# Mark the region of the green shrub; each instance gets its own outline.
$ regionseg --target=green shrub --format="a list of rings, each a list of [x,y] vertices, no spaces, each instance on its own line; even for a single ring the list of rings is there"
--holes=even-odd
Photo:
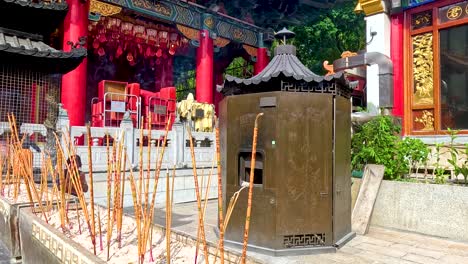
[[[380,164],[385,166],[385,170],[384,179],[401,179],[403,175],[409,172],[411,167],[418,162],[423,162],[427,161],[429,151],[426,145],[420,139],[406,138],[402,141],[399,135],[401,127],[395,124],[391,116],[379,116],[358,128],[353,136],[351,148],[352,154],[352,160],[351,162],[353,169],[360,170],[367,164]]]

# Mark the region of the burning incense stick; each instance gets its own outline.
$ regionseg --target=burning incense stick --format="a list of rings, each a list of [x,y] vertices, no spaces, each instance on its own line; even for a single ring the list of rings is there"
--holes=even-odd
[[[103,244],[102,233],[101,224],[100,211],[98,208],[97,212],[98,224],[98,229],[100,241],[100,250],[103,251]]]
[[[249,186],[245,185],[238,190],[238,191],[234,193],[230,200],[229,204],[226,211],[226,216],[224,219],[224,224],[223,222],[224,230],[227,229],[229,222],[231,216],[237,202],[239,196],[243,189],[247,188]],[[220,250],[220,246],[221,240],[219,240],[218,243],[216,252],[215,257],[214,264],[216,264],[218,253]]]
[[[151,113],[148,118],[149,122],[147,128],[148,128],[147,133],[147,168],[145,190],[145,206],[148,208],[146,209],[148,212],[149,202],[149,183],[150,179],[151,159],[151,148],[152,150],[151,141],[152,137],[151,132]]]
[[[0,154],[0,193],[3,197],[4,194],[3,183],[3,177],[4,161],[3,156],[4,155]]]
[[[87,127],[88,142],[88,164],[89,168],[90,190],[90,195],[91,217],[91,231],[92,231],[91,235],[93,246],[93,250],[95,256],[96,254],[96,237],[95,220],[94,199],[94,182],[93,178],[92,157],[92,152],[91,148],[92,144],[92,138],[90,124],[88,123],[86,127]]]
[[[69,147],[67,151],[71,154],[70,159],[72,164],[67,164],[67,171],[70,172],[69,178],[72,180],[73,187],[76,192],[77,197],[80,205],[84,214],[84,216],[88,229],[89,233],[92,234],[91,224],[86,201],[82,187],[80,173],[78,169],[77,164],[75,157],[76,157],[76,153],[73,145],[69,136],[68,138],[68,133],[64,133],[66,142]],[[63,152],[61,145],[58,145],[58,149]]]
[[[194,149],[193,140],[190,128],[188,125],[187,128],[189,139],[191,152],[192,160],[192,164],[194,177],[195,189],[196,193],[197,203],[199,218],[199,222],[200,232],[204,249],[205,261],[207,263],[209,263],[208,256],[208,250],[206,242],[203,217],[201,206],[201,200],[198,183],[197,169],[196,165]]]
[[[130,173],[130,181],[132,194],[132,198],[134,206],[136,222],[137,226],[138,250],[138,262],[141,263],[142,250],[141,227],[141,222],[140,209],[138,199],[138,194],[137,192],[135,180],[133,174],[133,170],[131,170]]]
[[[121,248],[121,234],[122,230],[123,212],[124,202],[125,190],[126,174],[127,154],[127,150],[128,149],[124,148],[124,164],[122,181],[121,192],[120,209],[118,217],[117,228],[117,234],[118,232],[117,239],[119,244],[118,245],[119,248]]]
[[[241,259],[241,264],[245,264],[246,258],[247,249],[249,232],[249,228],[251,213],[252,204],[253,190],[254,178],[255,166],[256,150],[258,130],[258,120],[264,113],[260,113],[256,116],[253,135],[252,153],[251,160],[251,166],[249,178],[249,187],[248,200],[245,225],[244,234],[243,249]]]
[[[107,171],[107,225],[107,234],[106,238],[107,238],[106,242],[107,246],[107,260],[109,260],[110,252],[110,240],[112,233],[111,225],[112,221],[111,214],[111,202],[112,184],[111,186],[112,178],[112,165],[110,156],[111,154],[109,151],[109,136],[107,139],[108,166]],[[113,144],[113,149],[115,149],[115,140]]]
[[[222,186],[221,163],[220,143],[219,130],[219,119],[216,119],[215,129],[216,143],[216,155],[217,165],[218,187],[218,210],[219,232],[219,240],[220,258],[221,264],[224,264],[224,238],[223,203]]]
[[[159,155],[157,162],[158,162],[156,169],[155,178],[152,195],[151,204],[147,213],[147,215],[151,215],[147,219],[150,221],[145,221],[144,234],[148,234],[150,232],[151,224],[153,219],[152,218],[155,203],[157,187],[161,169],[166,145],[169,131],[169,126],[171,121],[171,117],[169,117],[166,126],[165,133],[160,153],[158,153]],[[148,237],[144,237],[144,248],[146,245]]]
[[[171,251],[170,242],[171,242],[170,235],[170,203],[171,205],[170,194],[169,175],[168,171],[166,174],[166,263],[170,263],[171,256],[170,251]]]

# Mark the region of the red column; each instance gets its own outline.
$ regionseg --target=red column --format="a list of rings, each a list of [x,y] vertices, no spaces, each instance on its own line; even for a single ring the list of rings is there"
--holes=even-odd
[[[403,64],[403,14],[399,14],[391,17],[391,59],[393,63],[394,71],[394,102],[393,115],[403,118],[404,112],[404,92],[403,81],[404,83]]]
[[[68,113],[71,126],[81,126],[85,124],[86,91],[87,84],[87,61],[86,57],[81,64],[77,68],[63,76],[62,80],[61,101]],[[78,42],[80,37],[87,36],[88,30],[88,21],[89,1],[75,0],[67,0],[68,6],[68,12],[64,22],[64,33],[63,46],[65,51],[68,51],[72,48],[66,43],[69,41],[76,43]]]
[[[257,60],[254,65],[254,75],[256,75],[262,71],[268,64],[269,63],[268,52],[267,48],[263,47],[257,49]]]
[[[213,103],[213,89],[214,91],[213,83],[213,51],[214,53],[213,44],[213,40],[210,38],[208,30],[201,30],[199,36],[199,46],[197,50],[196,82],[196,99],[198,102],[209,103]]]

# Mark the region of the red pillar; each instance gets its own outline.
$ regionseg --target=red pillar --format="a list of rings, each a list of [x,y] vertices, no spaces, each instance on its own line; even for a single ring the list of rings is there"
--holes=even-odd
[[[201,30],[199,36],[199,46],[197,50],[196,82],[196,100],[199,102],[213,104],[213,89],[214,91],[213,83],[213,51],[214,53],[213,44],[213,39],[210,38],[208,30]]]
[[[394,73],[394,102],[393,115],[403,118],[404,112],[404,89],[403,58],[403,14],[399,14],[391,17],[391,59],[393,63]]]
[[[256,75],[262,71],[268,64],[269,63],[268,52],[267,48],[263,47],[261,47],[257,49],[257,60],[254,65],[254,75]]]
[[[86,91],[87,83],[87,59],[85,58],[81,64],[77,68],[63,76],[62,80],[61,101],[64,107],[68,112],[71,126],[81,126],[85,124]],[[68,6],[68,12],[64,21],[64,33],[63,46],[65,51],[68,51],[72,48],[66,43],[69,41],[76,43],[78,42],[80,37],[87,36],[88,30],[88,21],[89,1],[75,0],[67,0]]]

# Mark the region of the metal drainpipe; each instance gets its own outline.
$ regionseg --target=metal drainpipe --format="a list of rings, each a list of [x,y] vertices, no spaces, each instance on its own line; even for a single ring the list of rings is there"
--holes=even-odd
[[[393,108],[394,93],[393,72],[393,64],[390,58],[382,53],[376,52],[369,52],[349,57],[335,60],[333,64],[335,72],[344,70],[363,66],[367,66],[377,64],[379,69],[379,106],[382,110],[384,115],[388,115],[390,113],[389,109]]]

